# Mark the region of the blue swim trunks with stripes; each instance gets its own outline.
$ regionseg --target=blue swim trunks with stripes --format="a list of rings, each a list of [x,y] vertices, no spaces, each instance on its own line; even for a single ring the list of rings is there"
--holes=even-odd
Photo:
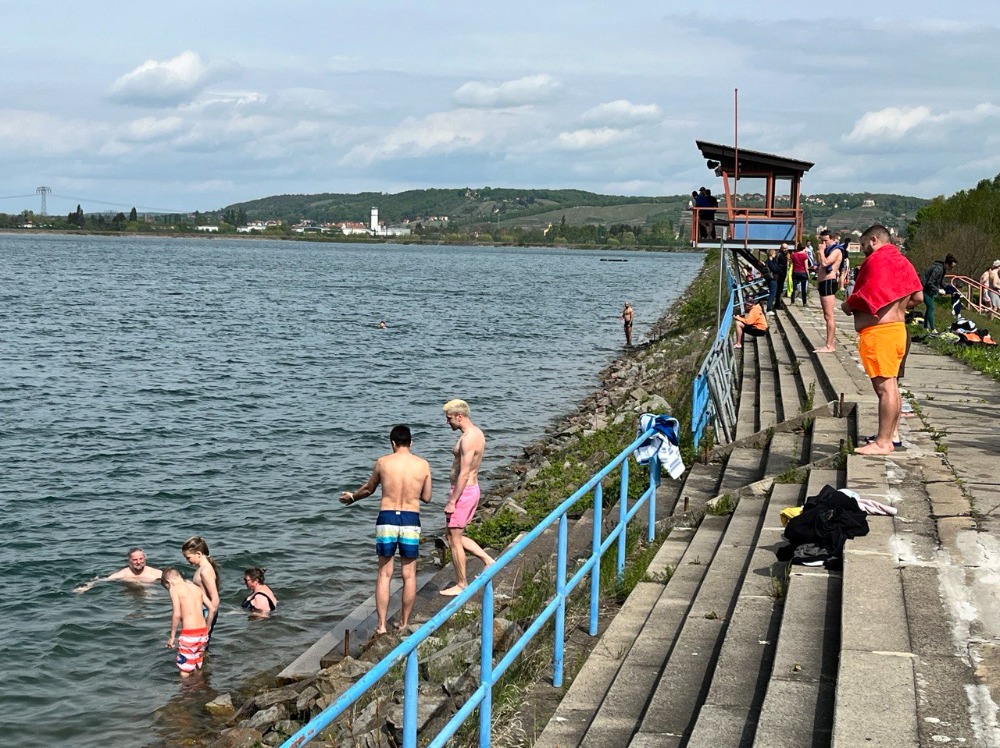
[[[394,556],[398,547],[400,557],[407,559],[417,558],[419,554],[420,528],[420,512],[387,510],[379,511],[376,522],[376,552],[379,557],[390,557]]]

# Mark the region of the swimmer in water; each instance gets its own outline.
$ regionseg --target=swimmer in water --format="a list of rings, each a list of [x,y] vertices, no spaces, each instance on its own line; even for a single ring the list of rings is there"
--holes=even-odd
[[[276,596],[269,586],[264,583],[264,575],[267,569],[252,567],[245,570],[244,575],[244,582],[250,593],[242,603],[242,608],[250,611],[254,615],[266,616],[276,609],[277,603]]]
[[[173,649],[176,645],[177,652],[175,661],[182,677],[187,677],[193,672],[202,668],[203,658],[209,639],[209,629],[203,612],[209,601],[203,589],[192,582],[184,579],[176,569],[168,568],[163,571],[160,581],[163,587],[167,589],[171,597],[172,613],[171,631],[166,646]],[[178,625],[181,631],[178,637]]]
[[[128,566],[106,577],[95,579],[75,589],[76,593],[82,593],[87,591],[100,581],[121,581],[138,584],[152,584],[160,581],[162,571],[146,565],[146,557],[142,548],[136,547],[130,549],[127,555]]]

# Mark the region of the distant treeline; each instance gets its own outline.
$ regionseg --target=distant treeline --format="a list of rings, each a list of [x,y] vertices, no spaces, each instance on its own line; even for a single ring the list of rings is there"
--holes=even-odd
[[[1000,258],[1000,173],[995,178],[980,181],[975,188],[961,191],[947,198],[938,197],[918,210],[915,218],[909,225],[909,255],[919,271],[949,253],[954,254],[959,263],[956,272],[976,279],[996,259]]]

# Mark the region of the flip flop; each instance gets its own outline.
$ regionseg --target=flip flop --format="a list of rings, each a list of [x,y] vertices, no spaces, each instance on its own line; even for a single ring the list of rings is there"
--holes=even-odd
[[[877,440],[877,435],[873,435],[865,437],[866,443],[871,443]],[[903,441],[893,441],[894,448],[899,448],[903,447]]]

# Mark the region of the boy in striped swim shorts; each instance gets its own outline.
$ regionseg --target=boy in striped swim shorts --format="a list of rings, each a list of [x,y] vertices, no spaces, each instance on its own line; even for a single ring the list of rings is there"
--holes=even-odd
[[[386,622],[395,554],[399,552],[403,585],[400,618],[394,627],[398,631],[407,628],[416,593],[416,560],[419,555],[420,527],[420,504],[431,501],[431,476],[428,461],[411,454],[412,437],[409,427],[397,424],[390,432],[391,453],[378,459],[368,480],[354,492],[342,492],[340,502],[347,506],[372,495],[380,485],[382,493],[380,508],[376,521],[375,547],[379,565],[376,586],[376,610],[378,619],[375,634],[387,633]]]
[[[167,648],[174,648],[176,639],[177,652],[175,661],[182,677],[188,677],[193,672],[202,668],[204,652],[208,642],[209,631],[203,608],[207,603],[207,597],[202,587],[184,579],[175,568],[164,568],[160,581],[163,587],[167,589],[170,595],[172,606],[172,620],[170,636],[167,642]],[[182,628],[177,636],[178,626]]]

